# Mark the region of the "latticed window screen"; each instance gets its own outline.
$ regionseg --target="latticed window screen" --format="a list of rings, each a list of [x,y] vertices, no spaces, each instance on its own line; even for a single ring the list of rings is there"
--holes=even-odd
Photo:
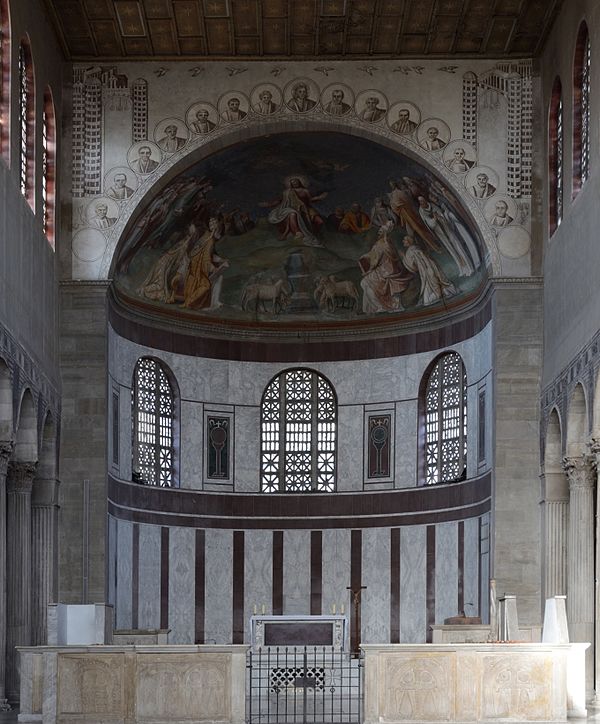
[[[26,196],[28,191],[28,173],[29,121],[28,117],[30,85],[28,75],[29,70],[27,62],[27,54],[24,46],[21,44],[19,54],[19,120],[20,142],[20,186],[22,194]]]
[[[147,484],[168,487],[174,485],[174,450],[173,446],[174,396],[166,374],[158,362],[149,358],[142,358],[137,362],[134,379],[133,411],[133,468]]]
[[[586,181],[589,175],[590,161],[590,65],[591,53],[589,36],[585,46],[583,58],[583,64],[581,80],[581,179],[582,183]]]
[[[556,175],[555,184],[556,227],[561,224],[563,212],[563,191],[564,173],[563,169],[564,157],[564,138],[563,115],[563,105],[562,98],[560,98],[557,105],[556,114],[556,166],[555,173]]]
[[[261,433],[261,489],[265,492],[304,492],[313,491],[326,492],[334,490],[336,471],[336,405],[334,391],[326,380],[310,370],[297,369],[284,372],[270,383],[263,395]]]
[[[426,484],[434,484],[462,479],[466,471],[467,447],[467,388],[466,373],[460,356],[454,352],[441,357],[431,372],[426,390]]]

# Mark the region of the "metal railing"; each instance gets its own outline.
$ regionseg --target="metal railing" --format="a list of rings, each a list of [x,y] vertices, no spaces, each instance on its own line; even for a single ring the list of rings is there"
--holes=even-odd
[[[267,647],[248,652],[247,724],[359,724],[362,720],[362,660],[338,649],[312,646],[302,647]]]

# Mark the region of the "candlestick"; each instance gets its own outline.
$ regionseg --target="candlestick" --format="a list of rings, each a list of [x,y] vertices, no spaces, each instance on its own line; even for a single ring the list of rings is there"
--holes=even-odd
[[[344,605],[342,602],[340,610],[341,615],[344,615]]]
[[[332,613],[335,614],[336,612],[336,606],[335,602],[332,606]]]
[[[255,603],[253,606],[253,614],[256,615],[257,613],[257,606]]]
[[[261,608],[261,612],[263,616],[264,615],[266,610],[265,608],[265,604],[262,604]]]

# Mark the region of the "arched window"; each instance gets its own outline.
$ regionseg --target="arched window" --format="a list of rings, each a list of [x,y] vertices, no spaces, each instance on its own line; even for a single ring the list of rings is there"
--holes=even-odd
[[[26,39],[21,41],[19,52],[19,125],[20,143],[19,147],[20,161],[19,165],[20,173],[20,183],[21,191],[33,210],[35,205],[35,90],[33,64],[30,45]]]
[[[549,227],[550,235],[556,230],[562,221],[563,209],[563,158],[564,142],[563,117],[562,88],[560,78],[557,77],[554,82],[550,104],[549,121]]]
[[[264,392],[261,409],[261,488],[263,492],[330,492],[335,489],[336,465],[337,404],[334,390],[328,381],[317,373],[306,369],[292,369],[282,373],[272,380]]]
[[[443,355],[435,362],[423,379],[420,397],[422,413],[424,438],[422,447],[424,468],[423,477],[426,484],[433,484],[457,481],[466,478],[467,452],[467,381],[465,368],[461,358],[457,353],[451,352]]]
[[[10,88],[11,42],[9,10],[8,5],[8,0],[0,0],[0,153],[8,162],[9,158],[10,107]]]
[[[175,486],[175,447],[174,443],[175,399],[173,388],[162,365],[153,358],[140,358],[137,363],[134,374],[133,395],[132,401],[133,443],[132,447],[133,455],[132,467],[134,479],[147,484],[168,487]]]
[[[584,20],[580,26],[578,34],[575,52],[573,70],[573,196],[576,196],[578,192],[589,176],[590,150],[590,43],[587,25]]]
[[[52,248],[54,249],[55,215],[55,190],[56,168],[56,127],[54,105],[51,89],[47,86],[44,96],[42,127],[42,208],[44,232]]]

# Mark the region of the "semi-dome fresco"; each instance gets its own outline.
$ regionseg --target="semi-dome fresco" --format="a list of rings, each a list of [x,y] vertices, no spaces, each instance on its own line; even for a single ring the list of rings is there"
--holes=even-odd
[[[141,211],[120,244],[114,275],[120,297],[140,306],[183,318],[255,323],[353,323],[371,318],[401,320],[454,310],[475,297],[485,281],[485,253],[471,220],[450,188],[432,172],[406,156],[368,140],[340,133],[281,134],[236,144],[200,161],[169,182]]]

